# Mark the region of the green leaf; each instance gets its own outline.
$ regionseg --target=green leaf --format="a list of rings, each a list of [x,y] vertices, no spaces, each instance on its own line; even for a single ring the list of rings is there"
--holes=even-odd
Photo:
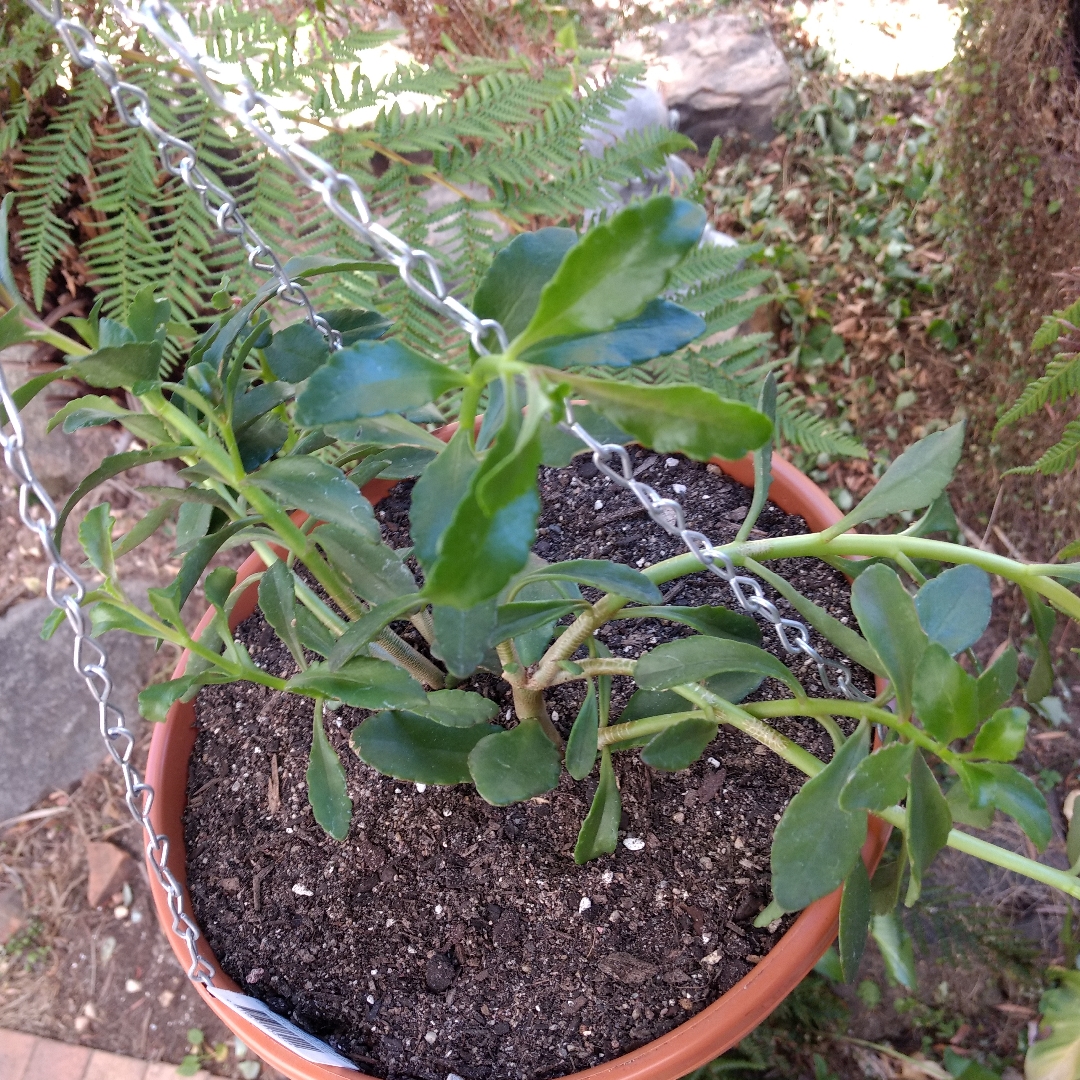
[[[1009,762],[1015,759],[1024,748],[1029,719],[1028,713],[1024,709],[1015,707],[997,710],[979,731],[972,748],[973,755],[999,762]]]
[[[149,722],[164,722],[172,705],[178,700],[191,700],[197,690],[203,686],[211,684],[220,684],[235,681],[233,677],[223,672],[208,671],[197,674],[187,675],[161,683],[152,684],[138,694],[139,714]]]
[[[384,336],[393,325],[392,321],[377,311],[358,308],[338,308],[324,311],[320,313],[330,327],[340,333],[343,346],[348,347],[362,340],[376,340]],[[366,268],[373,269],[380,264],[384,273],[387,269],[387,264],[368,263]],[[354,268],[361,269],[361,264],[354,264]]]
[[[858,973],[869,930],[871,917],[871,886],[870,879],[862,859],[858,858],[844,883],[839,918],[839,953],[844,982],[853,983]]]
[[[1035,663],[1029,675],[1025,691],[1025,700],[1030,704],[1036,704],[1052,691],[1054,675],[1052,659],[1049,648],[1056,621],[1056,615],[1052,608],[1043,602],[1035,591],[1022,586],[1021,590],[1027,603],[1035,631],[1034,643],[1036,651]]]
[[[233,413],[233,427],[236,432],[242,431],[268,412],[289,399],[292,395],[293,389],[288,383],[282,382],[263,383],[247,391],[235,401]]]
[[[920,621],[930,640],[944,646],[950,655],[955,655],[975,644],[982,636],[989,624],[992,601],[989,575],[979,568],[966,563],[947,569],[921,587],[915,597],[915,604]]]
[[[237,447],[245,473],[252,473],[269,460],[284,446],[289,434],[289,427],[275,415],[267,415],[255,421],[237,433]]]
[[[405,446],[431,450],[438,454],[444,450],[447,444],[413,421],[395,413],[388,413],[380,416],[328,427],[326,431],[337,432],[347,442],[366,443],[376,446],[385,446],[397,449]],[[436,408],[436,414],[440,423],[442,419]]]
[[[220,529],[197,541],[184,556],[180,571],[171,587],[175,592],[175,601],[178,609],[182,607],[213,557],[222,546],[235,535],[258,521],[254,518],[245,518],[225,525]]]
[[[409,513],[411,534],[417,558],[423,567],[430,568],[436,560],[443,535],[453,519],[455,511],[468,492],[472,481],[479,467],[479,462],[472,450],[466,430],[462,428],[457,431],[443,450],[424,470],[413,488]]]
[[[775,831],[771,853],[774,898],[786,912],[799,910],[840,886],[853,868],[866,837],[867,819],[865,812],[846,812],[838,806],[839,794],[859,764],[868,755],[869,727],[864,722],[843,744],[823,771],[806,782],[787,807]]]
[[[46,427],[46,432],[50,432],[62,424],[65,434],[91,426],[98,426],[117,421],[138,437],[152,443],[167,443],[170,437],[162,422],[153,416],[124,409],[110,397],[97,395],[87,395],[71,400],[51,417]]]
[[[371,608],[358,619],[349,625],[328,654],[328,670],[336,671],[377,637],[384,627],[397,619],[419,610],[426,603],[415,594],[408,594],[390,599]]]
[[[258,591],[259,605],[267,621],[281,640],[287,647],[299,666],[304,667],[306,663],[298,630],[293,574],[282,560],[277,560],[265,571],[260,581]]]
[[[566,768],[571,777],[576,780],[582,780],[590,774],[594,766],[598,751],[597,742],[599,723],[598,702],[594,682],[589,679],[587,693],[572,727],[567,743],[565,755]]]
[[[184,501],[180,508],[177,519],[176,534],[173,554],[183,554],[208,533],[214,508],[209,502],[199,501]]]
[[[481,319],[494,319],[502,325],[510,341],[516,338],[530,322],[539,302],[542,289],[557,271],[565,255],[578,242],[578,236],[571,228],[548,227],[518,235],[497,254],[481,281],[474,296],[473,311]]]
[[[193,452],[193,447],[169,444],[142,451],[130,451],[106,457],[99,467],[82,480],[69,497],[60,513],[54,532],[54,541],[59,549],[62,535],[67,520],[72,510],[85,495],[105,481],[129,469],[153,462],[173,459]]]
[[[147,512],[114,546],[114,559],[118,559],[138,546],[155,533],[168,518],[176,511],[178,503],[174,501],[167,501]]]
[[[504,424],[492,450],[484,462],[473,486],[476,500],[482,511],[490,516],[519,497],[535,489],[537,482],[537,471],[542,457],[538,426],[534,427],[530,436],[524,430],[520,437],[514,434],[514,425]]]
[[[328,835],[337,840],[342,841],[347,838],[353,805],[347,793],[345,772],[337,755],[331,746],[325,732],[321,707],[317,703],[314,712],[312,744],[306,778],[309,801],[316,821]]]
[[[771,463],[775,440],[771,438],[754,452],[754,481],[752,502],[745,518],[740,526],[736,537],[736,541],[745,541],[756,523],[766,503],[772,480]],[[770,370],[763,381],[759,393],[757,404],[758,410],[769,419],[775,431],[777,420],[777,383],[775,373]]]
[[[159,631],[148,625],[136,616],[125,611],[106,601],[94,603],[89,612],[92,630],[91,636],[97,637],[111,630],[117,629],[143,636],[158,638]]]
[[[1080,813],[1076,813],[1074,803],[1074,812],[1069,825],[1066,841],[1066,854],[1070,867],[1075,867],[1080,860]]]
[[[474,495],[470,493],[459,503],[444,534],[439,557],[431,568],[425,586],[425,592],[432,602],[466,609],[497,595],[509,581],[526,564],[535,535],[535,527],[540,507],[539,496],[533,488],[490,516],[482,511]]]
[[[432,617],[437,645],[441,656],[450,674],[458,678],[466,678],[474,672],[486,656],[489,646],[489,642],[496,620],[496,602],[494,598],[468,609],[462,609],[441,605],[432,605]]]
[[[381,534],[370,504],[340,470],[314,457],[290,457],[271,460],[246,480],[275,496],[287,510],[300,509],[322,522],[335,524],[361,537],[379,542]]]
[[[78,530],[79,541],[91,565],[108,579],[112,577],[115,569],[111,534],[116,520],[111,516],[109,503],[100,503],[87,512]]]
[[[325,337],[316,328],[305,320],[291,325],[275,333],[264,352],[267,364],[274,375],[288,383],[298,383],[308,378],[331,358]]]
[[[133,333],[137,342],[155,342],[164,336],[164,328],[171,316],[171,302],[165,298],[155,299],[153,284],[148,284],[137,292],[128,310],[126,318],[127,324]]]
[[[518,580],[517,585],[548,579],[568,580],[591,586],[640,603],[649,604],[662,599],[659,588],[643,574],[629,566],[611,561],[578,559],[546,565],[533,570]]]
[[[985,763],[976,764],[965,762],[957,767],[972,806],[977,809],[992,806],[1013,817],[1041,852],[1052,836],[1051,822],[1044,796],[1030,779],[1009,764]]]
[[[605,224],[595,227],[567,253],[553,278],[543,288],[537,308],[525,330],[513,341],[512,355],[519,355],[526,347],[549,338],[605,331],[622,321],[637,315],[646,304],[665,289],[672,270],[697,243],[705,224],[705,211],[691,203],[666,196],[658,196],[623,210]]]
[[[875,915],[871,923],[871,932],[879,948],[889,976],[896,982],[910,990],[914,990],[917,982],[913,947],[909,936],[895,914]]]
[[[503,641],[527,634],[534,630],[551,625],[560,617],[580,609],[584,606],[584,601],[571,599],[520,601],[498,607],[496,623],[489,639],[489,644],[493,646]]]
[[[44,641],[49,641],[55,634],[66,618],[66,613],[64,608],[55,608],[46,616],[39,634],[40,639]]]
[[[417,593],[418,589],[412,573],[404,564],[399,553],[382,542],[375,542],[332,525],[324,525],[313,531],[312,537],[324,551],[330,561],[357,595],[371,604],[381,605],[391,600]]]
[[[330,656],[338,640],[323,623],[319,621],[313,613],[301,604],[295,607],[296,627],[298,636],[303,646],[325,658]]]
[[[949,806],[953,822],[981,829],[989,828],[994,819],[995,809],[991,804],[981,808],[973,807],[963,783],[958,779],[946,793],[946,800]]]
[[[1040,1003],[1041,1022],[1050,1032],[1029,1045],[1026,1053],[1024,1074],[1027,1080],[1076,1080],[1080,1075],[1080,972],[1057,969],[1053,972],[1060,985],[1045,992]]]
[[[362,657],[351,660],[334,672],[324,664],[316,663],[291,678],[286,685],[286,690],[338,699],[351,706],[370,710],[402,708],[423,704],[426,700],[422,686],[405,671],[386,661]]]
[[[492,720],[498,713],[499,709],[497,703],[477,693],[455,689],[428,692],[426,707],[413,706],[416,712],[446,727],[465,728]]]
[[[863,667],[882,677],[887,675],[885,667],[875,651],[860,635],[794,589],[787,581],[767,568],[747,558],[746,564],[749,569],[764,580],[783,596],[810,625],[848,657]]]
[[[424,717],[401,711],[385,711],[371,717],[353,730],[351,740],[354,749],[362,761],[384,774],[398,779],[428,784],[449,785],[470,782],[468,755],[479,741],[500,730],[493,725],[479,724],[464,728],[449,727]]]
[[[69,377],[74,375],[91,386],[98,388],[124,388],[130,390],[136,383],[151,381],[157,379],[162,347],[158,343],[129,342],[124,344],[96,349],[88,355],[67,365],[65,374]]]
[[[944,744],[971,734],[977,726],[978,693],[976,681],[938,642],[933,641],[925,649],[916,667],[914,675],[913,702],[916,714],[927,731]]]
[[[925,537],[935,533],[944,533],[951,541],[955,542],[960,530],[950,501],[946,492],[942,492],[930,505],[923,516],[905,531],[906,535]]]
[[[544,733],[537,719],[528,718],[521,721],[515,728],[489,735],[478,742],[469,753],[468,762],[469,771],[481,797],[490,804],[500,806],[522,801],[553,790],[558,784],[562,764],[558,750]]]
[[[731,672],[747,672],[780,680],[798,696],[806,696],[801,685],[789,669],[777,659],[763,650],[740,641],[700,636],[692,636],[658,646],[638,659],[634,677],[640,687],[647,690],[664,690],[681,684],[699,682],[717,674]]]
[[[907,824],[906,837],[911,869],[906,904],[910,907],[918,898],[925,872],[939,851],[946,845],[952,822],[950,808],[921,752],[917,750],[913,753],[906,811]]]
[[[962,421],[944,430],[935,432],[913,444],[896,459],[866,497],[839,522],[824,532],[823,537],[832,538],[862,522],[928,506],[938,498],[952,479],[962,451],[965,427]]]
[[[327,363],[313,373],[297,399],[296,420],[302,427],[313,427],[377,416],[390,412],[399,413],[432,402],[448,390],[464,385],[463,377],[453,369],[416,353],[397,340],[384,341],[360,341],[333,354]]]
[[[236,570],[230,567],[220,566],[211,572],[204,581],[204,593],[211,604],[224,612],[229,596],[236,582],[237,574]]]
[[[602,750],[598,785],[590,810],[581,827],[574,850],[574,861],[579,865],[605,854],[613,853],[617,848],[618,830],[622,812],[621,800],[612,764],[610,750],[606,747]]]
[[[660,732],[651,739],[641,752],[641,758],[646,764],[664,771],[675,772],[688,768],[701,757],[707,747],[717,735],[718,725],[705,719],[687,719]]]
[[[617,723],[622,724],[650,717],[687,711],[691,707],[689,702],[678,694],[669,690],[652,691],[638,689],[630,698],[620,714]]]
[[[874,752],[860,763],[840,792],[838,805],[845,811],[865,810],[880,811],[899,803],[906,796],[914,746],[907,743],[894,743]]]
[[[723,606],[703,605],[699,607],[668,606],[627,608],[624,613],[636,619],[656,618],[689,626],[703,635],[739,640],[752,645],[761,645],[761,634],[755,619],[738,614]]]
[[[879,656],[896,692],[898,708],[902,717],[910,716],[915,670],[929,640],[920,624],[913,600],[904,588],[896,572],[878,563],[859,575],[852,586],[851,606],[867,641]]]
[[[638,316],[621,322],[605,332],[577,336],[546,339],[528,349],[519,357],[521,361],[557,369],[573,368],[591,365],[621,368],[669,354],[687,345],[705,331],[706,323],[699,315],[667,300],[656,299],[647,304]]]
[[[895,911],[899,900],[899,894],[904,872],[907,865],[907,848],[905,839],[901,832],[898,836],[899,844],[894,839],[889,845],[890,851],[882,860],[874,874],[871,883],[871,907],[873,915],[886,915]]]
[[[986,719],[1009,700],[1016,685],[1018,674],[1018,655],[1011,645],[977,678],[978,712],[980,720]]]
[[[681,453],[696,460],[707,461],[715,457],[735,460],[765,444],[772,435],[772,423],[752,406],[722,398],[712,390],[695,385],[646,386],[634,383],[595,379],[572,373],[562,373],[561,378],[591,403],[595,409],[644,445],[660,453]]]

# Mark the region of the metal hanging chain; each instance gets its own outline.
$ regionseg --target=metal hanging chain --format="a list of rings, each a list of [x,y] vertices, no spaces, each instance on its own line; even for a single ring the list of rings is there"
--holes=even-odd
[[[571,403],[566,401],[566,421],[561,426],[581,440],[592,452],[592,460],[597,469],[616,484],[629,490],[643,506],[652,520],[669,534],[680,539],[705,568],[727,583],[737,603],[747,612],[759,615],[771,624],[783,649],[790,655],[803,654],[816,665],[820,681],[827,692],[857,701],[872,700],[854,685],[851,670],[843,663],[823,656],[811,643],[807,626],[798,620],[783,617],[774,603],[766,597],[761,583],[755,578],[739,574],[728,554],[716,546],[702,533],[686,528],[684,508],[677,500],[663,497],[652,487],[635,479],[632,461],[624,445],[599,443],[581,424],[574,421]],[[611,467],[609,460],[618,459],[621,472]]]
[[[113,7],[132,22],[145,28],[170,54],[183,61],[213,104],[239,121],[249,133],[286,164],[301,184],[320,196],[324,206],[360,240],[397,268],[403,281],[413,294],[465,331],[477,353],[488,354],[484,341],[493,332],[504,350],[508,344],[504,330],[496,320],[482,319],[450,294],[433,254],[412,246],[375,221],[357,181],[302,144],[295,126],[284,119],[270,97],[257,90],[246,77],[241,77],[233,89],[226,89],[235,78],[211,57],[191,31],[181,13],[166,0],[144,0],[130,8],[120,0],[113,0]],[[149,109],[146,93],[138,89],[135,109]],[[352,210],[340,200],[343,193],[349,196]],[[53,11],[60,9],[60,0],[53,0]]]
[[[80,605],[87,592],[85,583],[61,555],[54,542],[54,529],[59,518],[54,503],[33,472],[26,450],[25,430],[18,410],[0,368],[0,400],[7,414],[10,435],[0,426],[0,446],[7,467],[19,484],[19,514],[24,525],[37,536],[48,563],[46,594],[55,607],[63,611],[74,636],[73,665],[97,704],[100,731],[110,755],[122,771],[128,810],[143,829],[148,864],[165,894],[173,917],[172,932],[186,942],[190,954],[189,979],[209,984],[215,973],[214,967],[201,955],[197,943],[201,932],[185,911],[182,888],[168,866],[169,838],[155,830],[149,817],[154,798],[153,788],[144,783],[131,761],[135,740],[120,708],[111,699],[113,685],[107,670],[107,656],[102,646],[88,635],[87,620]],[[59,578],[68,578],[73,589],[63,592]]]
[[[163,169],[195,192],[220,231],[239,240],[247,252],[249,266],[278,280],[277,297],[285,302],[304,307],[308,322],[321,332],[332,350],[340,347],[341,337],[315,310],[303,286],[286,274],[281,262],[241,213],[233,196],[206,174],[198,163],[196,151],[190,144],[162,128],[151,116],[149,97],[141,87],[122,80],[109,60],[96,44],[93,33],[77,21],[65,18],[60,0],[52,0],[51,8],[44,7],[38,0],[27,0],[34,11],[53,26],[67,48],[72,60],[83,68],[92,68],[108,89],[120,119],[127,125],[144,129],[155,144]]]

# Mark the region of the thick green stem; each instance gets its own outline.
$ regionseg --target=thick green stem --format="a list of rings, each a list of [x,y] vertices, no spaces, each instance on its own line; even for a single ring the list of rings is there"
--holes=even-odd
[[[607,622],[629,601],[613,594],[608,594],[578,616],[575,620],[554,642],[541,660],[529,682],[530,686],[540,689],[553,685],[561,671],[560,662],[570,659],[577,650],[596,630]]]
[[[562,737],[550,719],[542,690],[526,683],[522,677],[522,666],[513,641],[505,641],[496,646],[496,650],[504,669],[503,678],[511,686],[515,713],[520,720],[535,718],[540,724],[546,736],[560,750],[564,744]]]
[[[742,709],[700,686],[694,685],[683,685],[672,688],[677,693],[706,711],[712,710],[720,721],[728,724],[747,734],[770,749],[784,760],[810,776],[814,776],[825,767],[822,762],[803,748],[771,727]]]
[[[598,733],[598,749],[614,744],[655,734],[688,719],[703,719],[708,718],[703,711],[695,710],[678,713],[671,713],[601,728]]]
[[[574,661],[581,669],[580,673],[560,669],[558,674],[546,685],[555,686],[576,680],[594,677],[602,675],[619,675],[632,677],[636,666],[636,660],[608,657]]]

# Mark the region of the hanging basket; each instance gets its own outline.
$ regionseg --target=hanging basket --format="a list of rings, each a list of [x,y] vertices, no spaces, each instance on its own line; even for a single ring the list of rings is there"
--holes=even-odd
[[[712,1004],[665,1035],[621,1057],[574,1075],[586,1080],[676,1080],[728,1050],[766,1019],[814,966],[837,935],[841,894],[840,889],[808,906],[768,954],[745,977]],[[186,858],[182,817],[186,805],[188,764],[197,737],[194,703],[177,703],[153,734],[145,778],[157,793],[150,816],[155,828],[169,838],[169,867],[184,887],[185,907],[191,910],[186,884]],[[199,995],[229,1028],[262,1059],[294,1080],[328,1080],[339,1077],[364,1077],[360,1072],[311,1063],[241,1018],[195,982]],[[787,513],[803,517],[813,531],[825,530],[841,518],[840,512],[826,494],[799,470],[778,456],[773,458],[770,500]],[[862,858],[872,873],[889,837],[890,826],[872,816]],[[257,610],[257,583],[252,583],[235,605],[229,621],[234,629]],[[753,464],[750,458],[733,462],[716,460],[716,464],[739,483],[753,485]],[[151,885],[159,920],[166,931],[172,926],[172,914],[165,895],[151,874]],[[212,983],[220,989],[244,992],[220,970],[203,939],[202,954],[219,969]],[[393,488],[393,482],[374,480],[363,489],[363,494],[375,504]],[[264,569],[264,563],[255,553],[239,568],[238,582]],[[174,935],[167,935],[182,966],[189,962],[186,944]],[[188,656],[185,651],[173,676],[182,675]],[[210,612],[200,622],[195,637],[210,621]]]

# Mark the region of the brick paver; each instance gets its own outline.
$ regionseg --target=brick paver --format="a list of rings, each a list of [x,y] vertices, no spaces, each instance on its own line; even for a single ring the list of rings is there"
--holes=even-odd
[[[33,1036],[18,1032],[0,1029],[0,1078],[20,1080],[23,1076],[36,1040]]]
[[[8,1030],[0,1029],[0,1080],[177,1080],[176,1065],[169,1063],[147,1063],[128,1057]],[[207,1072],[199,1071],[193,1080],[213,1080]]]
[[[82,1080],[91,1052],[90,1048],[37,1038],[21,1080]]]
[[[147,1067],[145,1062],[132,1058],[96,1050],[92,1054],[83,1076],[80,1080],[144,1080]],[[170,1066],[175,1079],[175,1066]]]

